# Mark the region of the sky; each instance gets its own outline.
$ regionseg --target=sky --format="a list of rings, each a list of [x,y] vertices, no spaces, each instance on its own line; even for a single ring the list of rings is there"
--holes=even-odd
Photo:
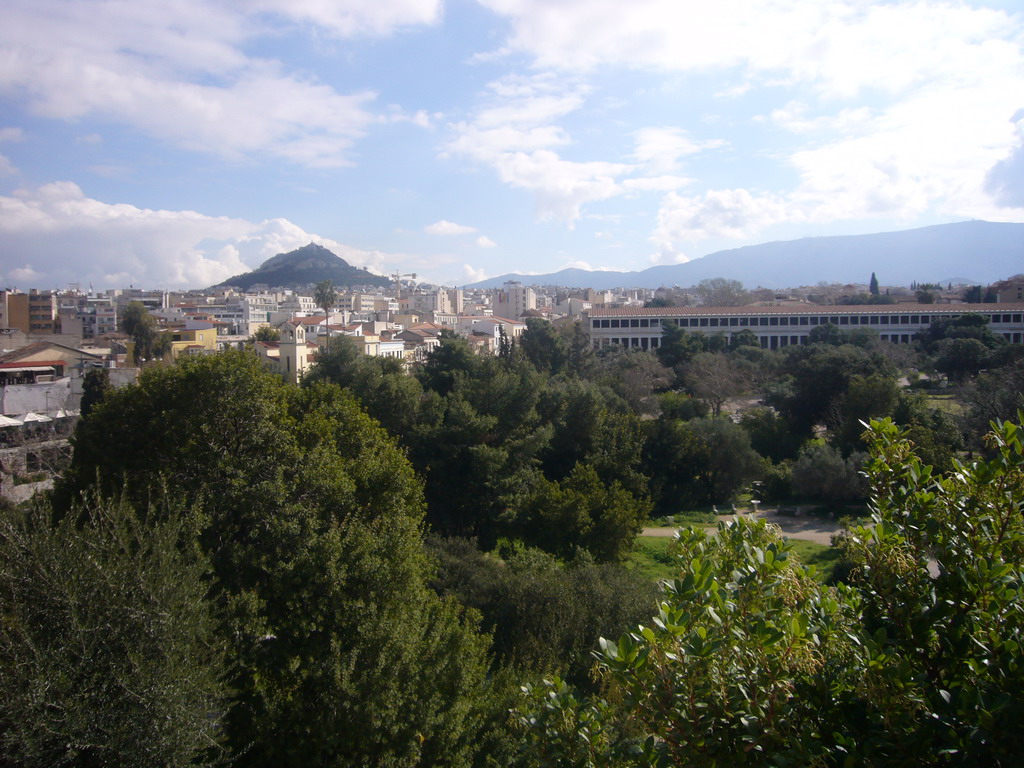
[[[316,241],[356,265],[448,286],[512,272],[540,274],[570,267],[629,271],[690,260],[718,250],[774,240],[895,230],[968,219],[1024,222],[1024,7],[1018,1],[698,0],[4,0],[0,34],[0,288],[201,288],[255,267],[274,255]]]

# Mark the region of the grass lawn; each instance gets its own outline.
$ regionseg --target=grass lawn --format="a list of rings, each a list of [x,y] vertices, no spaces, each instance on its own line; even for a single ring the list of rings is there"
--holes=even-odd
[[[818,579],[823,582],[827,580],[841,557],[841,553],[838,548],[804,540],[790,538],[793,550],[802,564],[818,566]]]
[[[927,406],[953,416],[963,415],[964,407],[962,403],[951,394],[945,394],[941,395],[926,395]]]
[[[653,581],[672,578],[677,575],[674,556],[670,555],[669,551],[670,545],[674,543],[675,539],[671,537],[654,537],[640,536],[635,539],[633,551],[625,566],[643,574]]]

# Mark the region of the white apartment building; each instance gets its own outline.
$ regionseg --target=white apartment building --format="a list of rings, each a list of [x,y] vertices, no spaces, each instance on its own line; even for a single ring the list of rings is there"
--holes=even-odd
[[[527,310],[535,310],[537,307],[535,291],[530,287],[524,286],[518,281],[509,281],[504,284],[494,308],[494,314],[499,316],[517,319]]]

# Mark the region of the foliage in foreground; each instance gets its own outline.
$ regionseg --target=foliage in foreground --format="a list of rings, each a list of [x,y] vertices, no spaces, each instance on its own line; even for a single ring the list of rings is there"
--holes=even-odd
[[[0,515],[0,766],[123,765],[199,766],[223,758],[223,720],[228,704],[226,645],[218,639],[213,608],[206,600],[208,565],[194,550],[180,548],[183,530],[180,517],[148,527],[126,503],[95,502],[83,511],[87,519],[79,526],[71,516],[52,526],[49,510],[41,505],[30,510],[6,509]]]
[[[769,525],[742,520],[720,526],[717,537],[693,530],[682,535],[678,578],[668,584],[657,616],[647,625],[614,641],[602,640],[597,657],[609,686],[606,699],[584,699],[559,679],[528,688],[518,715],[527,735],[522,757],[523,765],[593,766],[744,765],[1016,765],[1024,751],[1024,736],[1018,726],[1024,716],[1024,603],[1021,599],[1024,555],[1024,453],[1019,426],[1000,423],[989,439],[992,457],[939,476],[921,462],[896,426],[887,420],[874,423],[870,434],[873,525],[853,530],[844,548],[856,564],[848,586],[824,587],[791,556],[789,544]]]
[[[55,505],[68,521],[79,522],[74,503],[80,497],[122,495],[139,509],[163,509],[154,503],[170,498],[193,542],[210,561],[218,637],[229,644],[233,693],[223,728],[234,764],[242,766],[366,766],[469,765],[480,748],[479,735],[489,708],[487,637],[476,629],[476,617],[429,589],[430,562],[422,543],[423,503],[421,487],[404,455],[350,396],[331,384],[295,389],[263,369],[256,355],[234,352],[181,361],[173,367],[145,370],[137,383],[109,393],[76,431],[74,463],[55,491]]]

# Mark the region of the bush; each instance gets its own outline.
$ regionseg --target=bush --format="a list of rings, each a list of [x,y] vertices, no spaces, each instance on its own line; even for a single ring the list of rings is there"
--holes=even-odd
[[[27,512],[7,509],[0,513],[0,753],[0,764],[24,766],[93,765],[202,765],[221,758],[222,721],[228,706],[227,670],[224,645],[218,640],[212,606],[206,599],[209,570],[203,558],[182,542],[182,525],[175,520],[146,526],[125,503],[95,503],[80,511],[85,521],[79,526],[70,516],[54,526],[50,510],[39,505]]]

